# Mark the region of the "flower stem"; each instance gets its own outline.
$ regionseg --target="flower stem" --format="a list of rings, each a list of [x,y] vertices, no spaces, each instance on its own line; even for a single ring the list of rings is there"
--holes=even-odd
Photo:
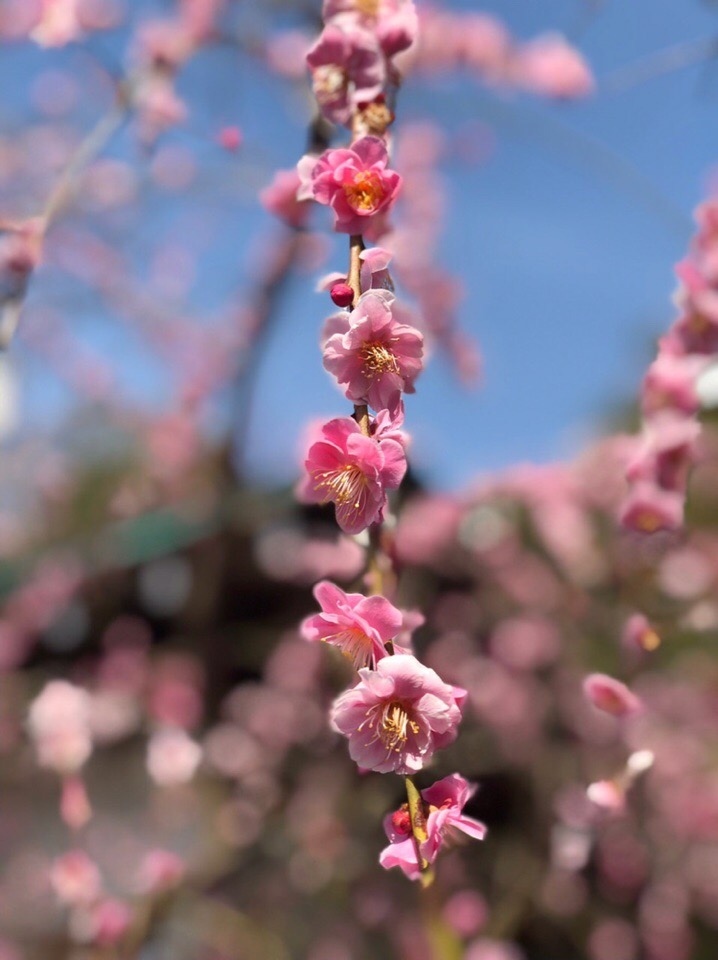
[[[428,839],[427,826],[421,796],[412,779],[408,775],[405,779],[405,784],[413,839],[417,856],[417,860],[421,873],[421,885],[425,888],[431,885],[434,879],[434,872],[430,864],[421,854],[421,843]]]

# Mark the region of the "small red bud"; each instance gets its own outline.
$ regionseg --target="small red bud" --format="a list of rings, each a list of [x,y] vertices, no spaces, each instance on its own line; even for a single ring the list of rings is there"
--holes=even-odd
[[[412,832],[411,819],[407,804],[405,804],[393,813],[391,818],[393,826],[397,833],[409,835]]]
[[[340,281],[331,286],[330,295],[332,300],[338,307],[347,307],[352,304],[354,297],[354,293],[351,287],[345,281]]]

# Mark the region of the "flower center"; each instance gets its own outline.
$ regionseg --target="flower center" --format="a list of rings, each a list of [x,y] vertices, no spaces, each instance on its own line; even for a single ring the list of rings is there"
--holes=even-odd
[[[320,104],[326,103],[332,100],[345,89],[347,82],[347,76],[342,68],[334,64],[325,64],[316,68],[313,73],[313,87],[315,95]]]
[[[386,344],[378,342],[368,342],[362,348],[359,355],[364,367],[364,371],[367,376],[373,379],[387,372],[399,374],[398,364],[395,356]]]
[[[405,707],[401,702],[393,701],[385,704],[381,713],[377,735],[389,752],[400,752],[404,747],[407,741],[409,732],[418,733],[419,727],[415,721],[411,720]]]
[[[638,514],[636,518],[636,525],[639,530],[648,533],[654,533],[662,527],[662,521],[659,515],[648,508],[643,508]]]
[[[379,12],[380,0],[356,0],[356,8],[357,12],[366,17],[376,18]]]
[[[361,509],[362,498],[367,486],[366,476],[357,464],[347,464],[337,470],[322,473],[317,476],[317,486],[326,490],[325,502],[331,501],[344,506],[351,505],[357,509]]]
[[[373,666],[374,662],[372,641],[364,632],[356,627],[352,627],[326,638],[328,642],[339,647],[341,651],[353,664],[356,669],[368,666]]]
[[[354,176],[352,181],[345,183],[343,187],[348,204],[359,214],[372,214],[379,209],[385,198],[386,192],[379,175],[372,170],[358,171]]]

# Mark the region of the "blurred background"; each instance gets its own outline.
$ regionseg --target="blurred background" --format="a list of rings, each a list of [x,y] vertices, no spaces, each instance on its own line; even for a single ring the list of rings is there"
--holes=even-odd
[[[382,816],[403,800],[398,779],[357,773],[325,721],[328,705],[350,678],[343,661],[298,639],[297,623],[315,609],[310,586],[325,577],[360,590],[364,561],[360,546],[337,532],[331,511],[294,503],[307,423],[345,413],[346,403],[322,369],[317,333],[333,306],[316,282],[346,264],[345,239],[331,236],[328,212],[318,208],[300,230],[274,217],[259,195],[304,153],[314,112],[303,57],[321,26],[320,3],[225,0],[0,0],[0,338],[8,348],[0,357],[0,785],[0,960],[125,957],[217,960],[407,958],[422,960],[713,960],[718,949],[718,673],[713,652],[718,628],[717,437],[706,413],[706,454],[690,485],[689,533],[640,541],[616,530],[626,446],[615,430],[634,427],[640,380],[674,314],[672,269],[691,243],[693,209],[714,187],[718,5],[697,0],[562,0],[421,4],[426,39],[406,57],[393,135],[397,167],[407,178],[392,237],[400,293],[418,308],[433,356],[406,408],[413,468],[398,500],[392,552],[399,573],[397,603],[425,617],[414,638],[420,657],[471,695],[461,737],[438,761],[436,776],[459,770],[480,787],[467,812],[490,826],[487,842],[447,853],[429,893],[378,867]],[[508,79],[496,72],[496,51],[509,46],[527,59],[539,37],[559,33],[585,58],[584,85],[538,70]],[[631,682],[648,709],[628,725],[600,715],[581,698],[581,679],[599,669]],[[591,781],[611,783],[618,799],[610,813],[588,801]],[[628,791],[631,755],[651,750],[656,762]]]

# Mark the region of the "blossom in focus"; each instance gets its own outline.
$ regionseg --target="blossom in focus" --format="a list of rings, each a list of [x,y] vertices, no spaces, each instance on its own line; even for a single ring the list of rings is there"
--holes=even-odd
[[[419,850],[422,858],[429,863],[434,863],[444,843],[456,837],[458,831],[481,841],[486,835],[486,826],[475,819],[463,815],[463,808],[476,790],[462,777],[455,773],[440,780],[421,792],[426,820],[427,839],[420,843]],[[398,866],[409,879],[418,879],[421,873],[407,805],[405,803],[401,808],[385,818],[384,829],[391,844],[380,853],[379,862],[386,869]]]
[[[308,476],[300,492],[306,502],[335,504],[337,522],[344,532],[354,534],[381,520],[387,500],[386,490],[395,489],[399,486],[406,470],[406,458],[402,445],[394,439],[378,439],[364,436],[355,420],[349,417],[332,420],[323,426],[318,439],[310,446],[305,463]]]
[[[414,393],[414,381],[422,369],[423,335],[412,326],[397,321],[392,312],[393,295],[385,291],[369,291],[362,295],[353,311],[336,314],[326,321],[322,337],[323,361],[325,369],[335,377],[340,385],[345,385],[345,396],[355,403],[366,403],[374,409],[393,409],[403,392]]]
[[[301,633],[304,638],[311,641],[321,640],[339,648],[354,664],[356,668],[373,666],[386,656],[385,643],[395,638],[402,628],[403,614],[386,599],[380,596],[366,596],[356,593],[348,594],[327,580],[316,584],[313,592],[322,609],[322,613],[306,618],[301,625]]]
[[[411,655],[400,654],[382,659],[375,670],[360,669],[358,684],[338,697],[331,708],[331,721],[334,729],[348,738],[350,756],[362,768],[384,773],[411,774],[421,769],[431,758],[435,750],[446,746],[456,738],[465,691],[446,684],[435,671],[423,665]]]
[[[36,748],[40,765],[65,775],[74,773],[81,768],[91,754],[92,744],[90,725],[90,697],[86,691],[65,681],[57,680],[49,682],[31,704],[28,717],[28,729]]]
[[[331,121],[341,125],[349,123],[358,104],[371,101],[382,92],[386,76],[385,62],[375,36],[355,23],[349,22],[341,27],[331,23],[327,25],[307,55],[306,60],[312,75],[313,90],[322,113]]]
[[[335,216],[335,231],[352,234],[363,234],[377,214],[387,212],[395,201],[401,186],[401,176],[387,167],[389,157],[385,143],[377,137],[365,136],[354,142],[351,147],[326,150],[319,158],[308,154],[300,160],[297,168],[302,182],[298,195],[300,199],[314,198],[320,203],[331,206]]]
[[[598,709],[619,717],[627,716],[639,712],[642,706],[639,698],[629,690],[627,686],[619,681],[605,674],[594,673],[585,678],[583,688],[586,698]]]

